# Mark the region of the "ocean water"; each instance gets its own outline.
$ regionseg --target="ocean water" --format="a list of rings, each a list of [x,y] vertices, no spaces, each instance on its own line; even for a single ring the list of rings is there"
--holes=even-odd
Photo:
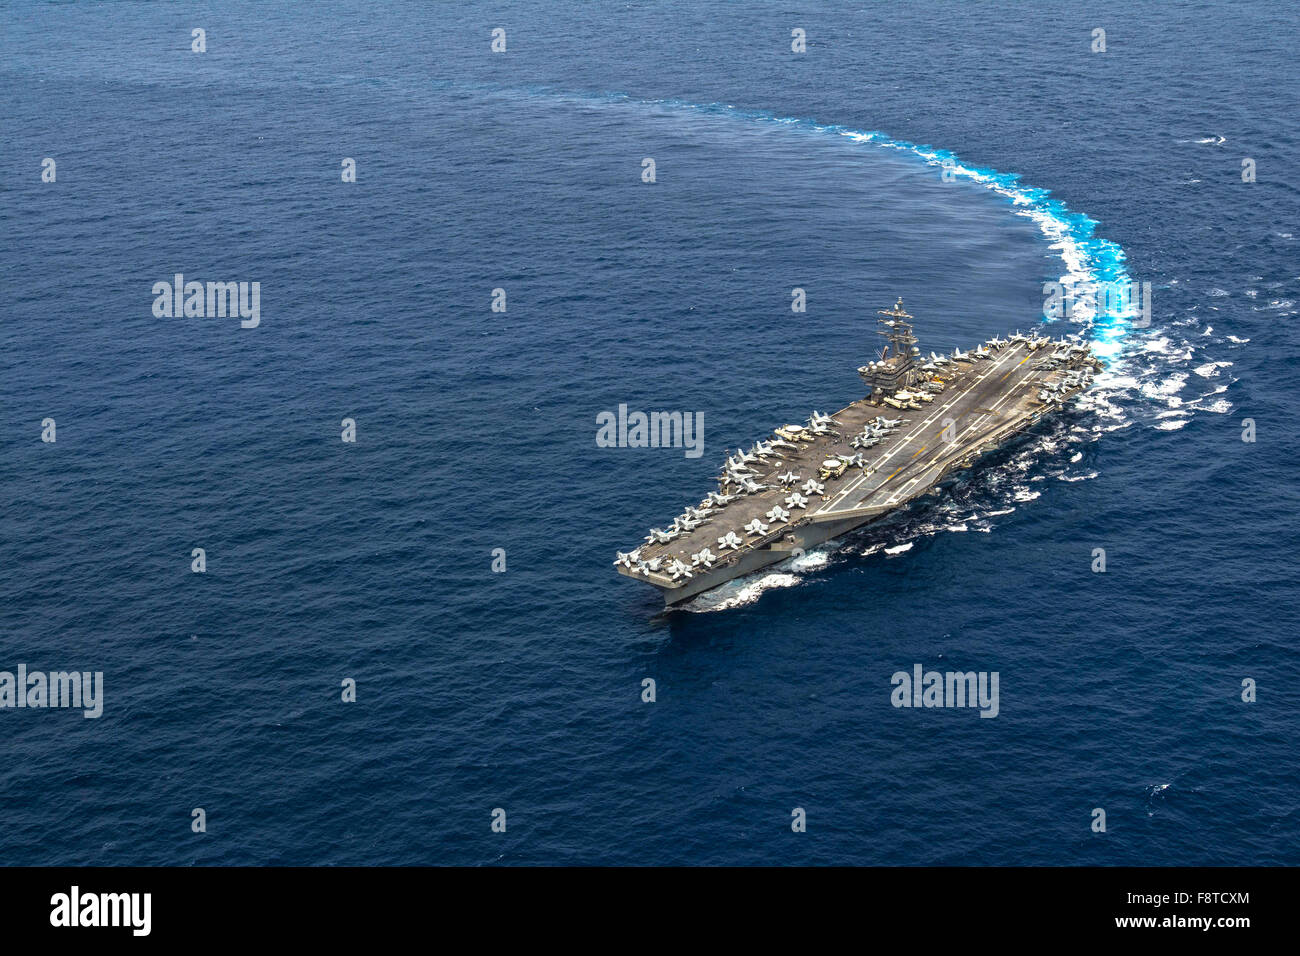
[[[0,709],[0,857],[10,864],[1292,864],[1299,863],[1295,398],[1299,388],[1296,13],[1282,4],[940,4],[559,3],[227,4],[11,4],[0,10],[0,302],[0,669],[103,671],[104,714]],[[875,311],[902,295],[927,352],[1041,325],[1044,281],[1084,288],[1110,278],[1152,283],[1152,324],[1087,313],[1046,325],[1094,340],[1108,367],[1081,403],[885,523],[664,614],[653,588],[614,575],[610,560],[706,492],[726,450],[860,395],[855,370],[875,349]],[[923,667],[1000,673],[1000,714],[892,707],[891,674]],[[596,415],[619,407],[702,412],[705,452],[596,447]],[[260,326],[229,317],[155,317],[153,285],[173,277],[260,283]],[[807,53],[790,52],[793,28],[807,30]],[[790,311],[794,287],[807,290],[807,313]]]

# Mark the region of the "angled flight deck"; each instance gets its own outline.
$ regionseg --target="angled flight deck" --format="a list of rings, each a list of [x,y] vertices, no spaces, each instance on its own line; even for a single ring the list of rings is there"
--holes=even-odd
[[[616,557],[616,570],[661,588],[666,604],[674,604],[878,518],[926,492],[953,470],[964,468],[1088,386],[1100,364],[1085,344],[1017,334],[1008,340],[992,339],[970,352],[922,359],[901,299],[892,310],[882,310],[882,333],[890,341],[879,358],[858,370],[871,391],[868,396],[829,416],[814,412],[804,425],[785,425],[749,450],[729,457],[718,477],[718,489],[664,528],[653,529],[640,547]]]
[[[906,413],[897,438],[869,461],[868,470],[841,484],[832,497],[812,514],[813,521],[837,520],[863,512],[873,514],[888,511],[925,491],[950,471],[990,447],[996,446],[1029,415],[1031,423],[1042,404],[1035,399],[1039,390],[1052,381],[1052,372],[1031,365],[1034,354],[1027,343],[1017,343],[999,351],[994,359],[982,362],[976,360],[966,376],[954,376],[951,384],[927,407]],[[876,412],[878,406],[865,405]]]

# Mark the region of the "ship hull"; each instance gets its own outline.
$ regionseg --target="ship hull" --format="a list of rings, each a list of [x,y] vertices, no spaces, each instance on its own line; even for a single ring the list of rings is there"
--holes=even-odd
[[[768,549],[741,553],[734,562],[708,569],[695,571],[694,576],[678,587],[664,587],[652,581],[662,594],[665,607],[678,606],[708,591],[740,578],[788,560],[801,552],[806,553],[830,540],[879,521],[900,508],[902,504],[875,513],[833,522],[811,523],[791,527],[778,544]],[[937,475],[933,484],[917,489],[909,501],[921,496],[957,472],[977,466],[977,462],[962,462]],[[1014,440],[1040,419],[1036,415],[1024,422],[1023,427],[1005,432],[1001,444],[984,446],[983,454],[989,454],[1006,443]],[[628,577],[638,577],[619,568]]]
[[[682,586],[675,588],[661,588],[665,605],[669,607],[681,604],[707,591],[739,578],[787,560],[801,552],[807,552],[837,536],[878,520],[873,516],[831,524],[811,524],[793,528],[780,543],[782,547],[741,554],[736,562],[698,572]]]
[[[799,437],[745,457],[746,466],[756,478],[748,491],[724,480],[721,491],[731,497],[721,508],[701,502],[702,518],[666,536],[656,530],[646,544],[616,561],[617,572],[658,587],[667,606],[677,605],[722,584],[779,563],[898,510],[1040,421],[1086,387],[1099,363],[1085,347],[1020,336],[980,356],[953,360],[946,368],[928,375],[919,387],[936,391],[917,400],[918,391],[897,394],[909,400],[905,411],[894,410],[881,390],[799,430]],[[796,426],[783,426],[775,435],[792,435]]]

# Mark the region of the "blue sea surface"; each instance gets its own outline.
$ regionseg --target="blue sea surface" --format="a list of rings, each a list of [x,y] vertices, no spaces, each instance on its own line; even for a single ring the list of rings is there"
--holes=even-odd
[[[308,4],[275,0],[202,5],[15,3],[0,10],[0,669],[103,671],[104,713],[0,708],[0,859],[9,864],[696,864],[1220,865],[1300,863],[1296,397],[1300,392],[1300,185],[1295,7],[1272,3],[823,4],[799,11],[782,3]],[[666,613],[655,589],[614,574],[612,558],[704,496],[727,450],[861,397],[857,370],[877,349],[875,313],[902,295],[926,353],[1021,329],[1085,335],[1106,357],[1106,370],[1076,406],[888,520]],[[913,668],[999,672],[1000,713],[893,707],[891,676]],[[597,415],[619,408],[701,412],[705,451],[597,447]],[[261,319],[155,317],[153,286],[179,273],[198,281],[259,281]],[[1150,281],[1151,326],[1119,313],[1043,322],[1044,282]]]

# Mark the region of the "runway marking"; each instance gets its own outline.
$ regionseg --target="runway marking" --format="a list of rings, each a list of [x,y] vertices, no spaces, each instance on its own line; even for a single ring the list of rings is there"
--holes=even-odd
[[[1000,381],[1004,381],[1008,377],[1029,359],[1030,355],[1028,355],[1018,363],[1016,367],[1010,370],[1005,374],[1001,377]]]
[[[990,362],[987,370],[973,377],[962,390],[950,397],[948,401],[915,424],[895,445],[893,449],[875,462],[873,473],[878,470],[943,414],[949,413],[976,388],[1013,358],[1017,350],[1012,348],[1006,355]],[[866,481],[869,475],[864,474],[846,485],[826,504],[815,513],[819,515],[833,514],[836,505]],[[903,469],[904,465],[875,487],[880,488]],[[1016,367],[1024,364],[1033,353],[1028,353]]]
[[[1033,352],[1014,346],[967,380],[964,386],[950,392],[942,403],[918,420],[908,422],[908,430],[892,434],[871,468],[851,479],[832,499],[823,498],[823,504],[805,513],[808,518],[833,520],[855,512],[877,513],[900,505],[920,482],[942,471],[945,460],[954,464],[973,457],[978,449],[1000,443],[1007,435],[1008,420],[999,418],[1000,409],[1017,399],[1025,399],[1026,418],[1030,424],[1040,419],[1045,409],[1035,409],[1026,387],[1056,379],[1059,368],[1032,368],[1014,390],[1007,391],[989,381],[994,377],[1001,383],[1034,356]],[[877,476],[890,460],[899,460],[902,450],[918,440],[944,416],[953,420],[957,436],[950,444],[942,441],[943,431],[933,431],[934,437],[893,470],[882,482]],[[685,533],[674,543],[641,545],[667,559],[674,557],[685,560],[691,547],[722,527],[713,523],[703,531]],[[661,572],[648,574],[645,578],[666,587],[682,587]],[[858,497],[854,507],[835,510],[854,492],[863,488],[868,479],[875,479]],[[885,488],[905,470],[912,474],[891,492]],[[932,443],[936,445],[936,454],[926,462],[915,464]],[[1000,396],[984,407],[973,405],[981,397],[988,401],[985,391]],[[998,375],[1022,350],[1027,352],[1009,371]],[[876,418],[892,413],[876,405]],[[789,461],[793,466],[805,448],[791,455]],[[743,554],[757,543],[747,540]],[[797,461],[800,468],[809,462]],[[852,405],[868,405],[860,400]],[[775,469],[776,463],[763,462]],[[977,389],[981,395],[971,398]]]
[[[906,482],[887,499],[885,504],[895,504],[918,482],[928,475],[930,471],[943,455],[939,454],[928,464],[924,470]],[[979,427],[992,415],[996,413],[997,409],[1013,396],[1013,392],[1008,392],[996,401],[991,408],[980,409],[983,413],[969,425],[953,444],[960,443],[963,436],[973,433],[975,429]],[[1017,367],[1024,364],[1023,360]]]
[[[1007,392],[995,401],[991,407],[971,409],[982,413],[965,427],[952,444],[960,444],[966,436],[971,436],[1003,405],[1017,394],[1017,392]],[[927,477],[944,455],[940,453],[912,478],[906,481],[885,500],[884,505],[894,505],[900,502],[916,484]],[[1017,364],[1017,369],[1025,363],[1032,356],[1032,352]],[[1001,380],[1005,379],[1012,372],[1007,372]],[[1032,377],[1032,373],[1026,380]]]

